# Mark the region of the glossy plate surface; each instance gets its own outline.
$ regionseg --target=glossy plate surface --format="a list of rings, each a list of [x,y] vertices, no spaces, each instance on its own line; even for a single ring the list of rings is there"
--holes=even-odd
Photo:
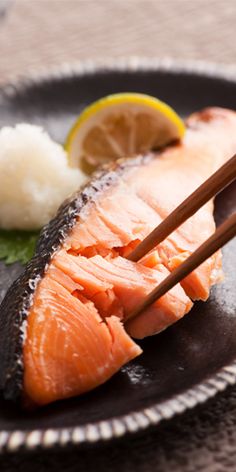
[[[224,247],[224,270],[226,275],[224,283],[214,288],[208,303],[196,303],[190,314],[163,333],[141,343],[144,354],[124,368],[103,386],[84,396],[55,404],[30,414],[22,413],[4,403],[0,403],[0,449],[16,450],[21,447],[28,448],[65,445],[69,443],[83,444],[110,439],[140,430],[204,401],[228,385],[236,382],[236,239]],[[97,67],[83,66],[46,76],[35,78],[24,83],[17,83],[0,90],[0,126],[9,125],[23,121],[42,125],[57,141],[62,142],[75,118],[85,105],[107,94],[124,91],[144,92],[155,96],[167,102],[183,116],[207,106],[217,105],[236,109],[236,82],[209,68],[183,67],[143,61],[139,63],[113,64]],[[217,200],[215,214],[217,223],[221,222],[232,212],[236,210],[236,184],[232,184]],[[2,299],[6,290],[22,269],[18,264],[7,268],[0,262],[0,299]]]

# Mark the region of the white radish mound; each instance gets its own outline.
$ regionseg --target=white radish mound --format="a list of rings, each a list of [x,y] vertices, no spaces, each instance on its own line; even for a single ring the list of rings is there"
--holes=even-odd
[[[42,228],[55,214],[60,204],[86,180],[86,176],[79,170],[68,166],[67,155],[62,146],[54,142],[47,133],[37,126],[22,123],[17,125],[13,128],[9,127],[2,128],[0,132],[0,227],[4,229],[19,229],[26,230]]]

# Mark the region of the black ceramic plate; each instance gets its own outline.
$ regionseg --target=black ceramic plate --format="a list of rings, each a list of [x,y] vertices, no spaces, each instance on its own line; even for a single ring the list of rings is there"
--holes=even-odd
[[[203,402],[228,385],[236,382],[236,241],[234,240],[224,248],[224,268],[226,276],[224,283],[214,288],[208,303],[196,303],[190,314],[163,333],[141,343],[145,354],[124,368],[103,386],[84,396],[55,404],[30,414],[22,413],[4,403],[0,404],[0,449],[13,451],[23,447],[31,449],[38,447],[61,446],[72,443],[81,445],[111,439],[146,428],[198,404]],[[206,106],[217,105],[236,109],[236,80],[208,67],[181,67],[176,65],[137,61],[95,67],[89,63],[73,69],[67,68],[49,77],[43,75],[24,82],[12,84],[0,90],[0,126],[9,125],[22,121],[40,124],[59,142],[63,141],[73,121],[84,106],[98,98],[111,93],[125,91],[145,92],[168,102],[183,116]],[[230,213],[236,210],[236,183],[217,198],[215,214],[218,224]],[[0,263],[0,298],[23,268],[18,265],[7,267]]]

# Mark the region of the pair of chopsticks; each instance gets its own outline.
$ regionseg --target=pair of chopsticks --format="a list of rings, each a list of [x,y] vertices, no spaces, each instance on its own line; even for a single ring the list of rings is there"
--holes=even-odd
[[[236,154],[201,185],[185,200],[159,225],[129,254],[128,259],[136,262],[159,244],[176,229],[212,198],[220,192],[236,178]],[[233,213],[225,222],[219,226],[213,235],[209,238],[179,266],[150,293],[147,297],[126,319],[134,318],[147,308],[159,298],[172,288],[218,250],[236,235],[236,213]]]

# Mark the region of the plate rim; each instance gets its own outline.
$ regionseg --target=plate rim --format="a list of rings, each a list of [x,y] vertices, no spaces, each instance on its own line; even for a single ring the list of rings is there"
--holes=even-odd
[[[207,401],[218,393],[224,390],[229,386],[236,384],[236,358],[232,362],[223,367],[214,374],[189,389],[162,402],[153,404],[152,406],[131,412],[124,415],[79,426],[55,428],[26,430],[0,430],[0,453],[7,452],[15,452],[22,450],[48,449],[54,447],[64,447],[68,445],[81,446],[87,444],[93,444],[101,442],[106,442],[123,437],[128,434],[133,434],[158,424],[163,420],[169,419]],[[100,72],[166,72],[176,74],[192,75],[229,81],[236,84],[236,66],[218,64],[201,61],[180,61],[169,58],[162,59],[139,57],[134,56],[128,58],[80,61],[73,63],[64,63],[60,66],[49,68],[42,68],[25,76],[21,76],[11,79],[7,83],[0,85],[0,105],[1,103],[1,96],[10,98],[31,86],[54,80],[63,80],[67,78],[80,77],[88,75],[95,75]]]

